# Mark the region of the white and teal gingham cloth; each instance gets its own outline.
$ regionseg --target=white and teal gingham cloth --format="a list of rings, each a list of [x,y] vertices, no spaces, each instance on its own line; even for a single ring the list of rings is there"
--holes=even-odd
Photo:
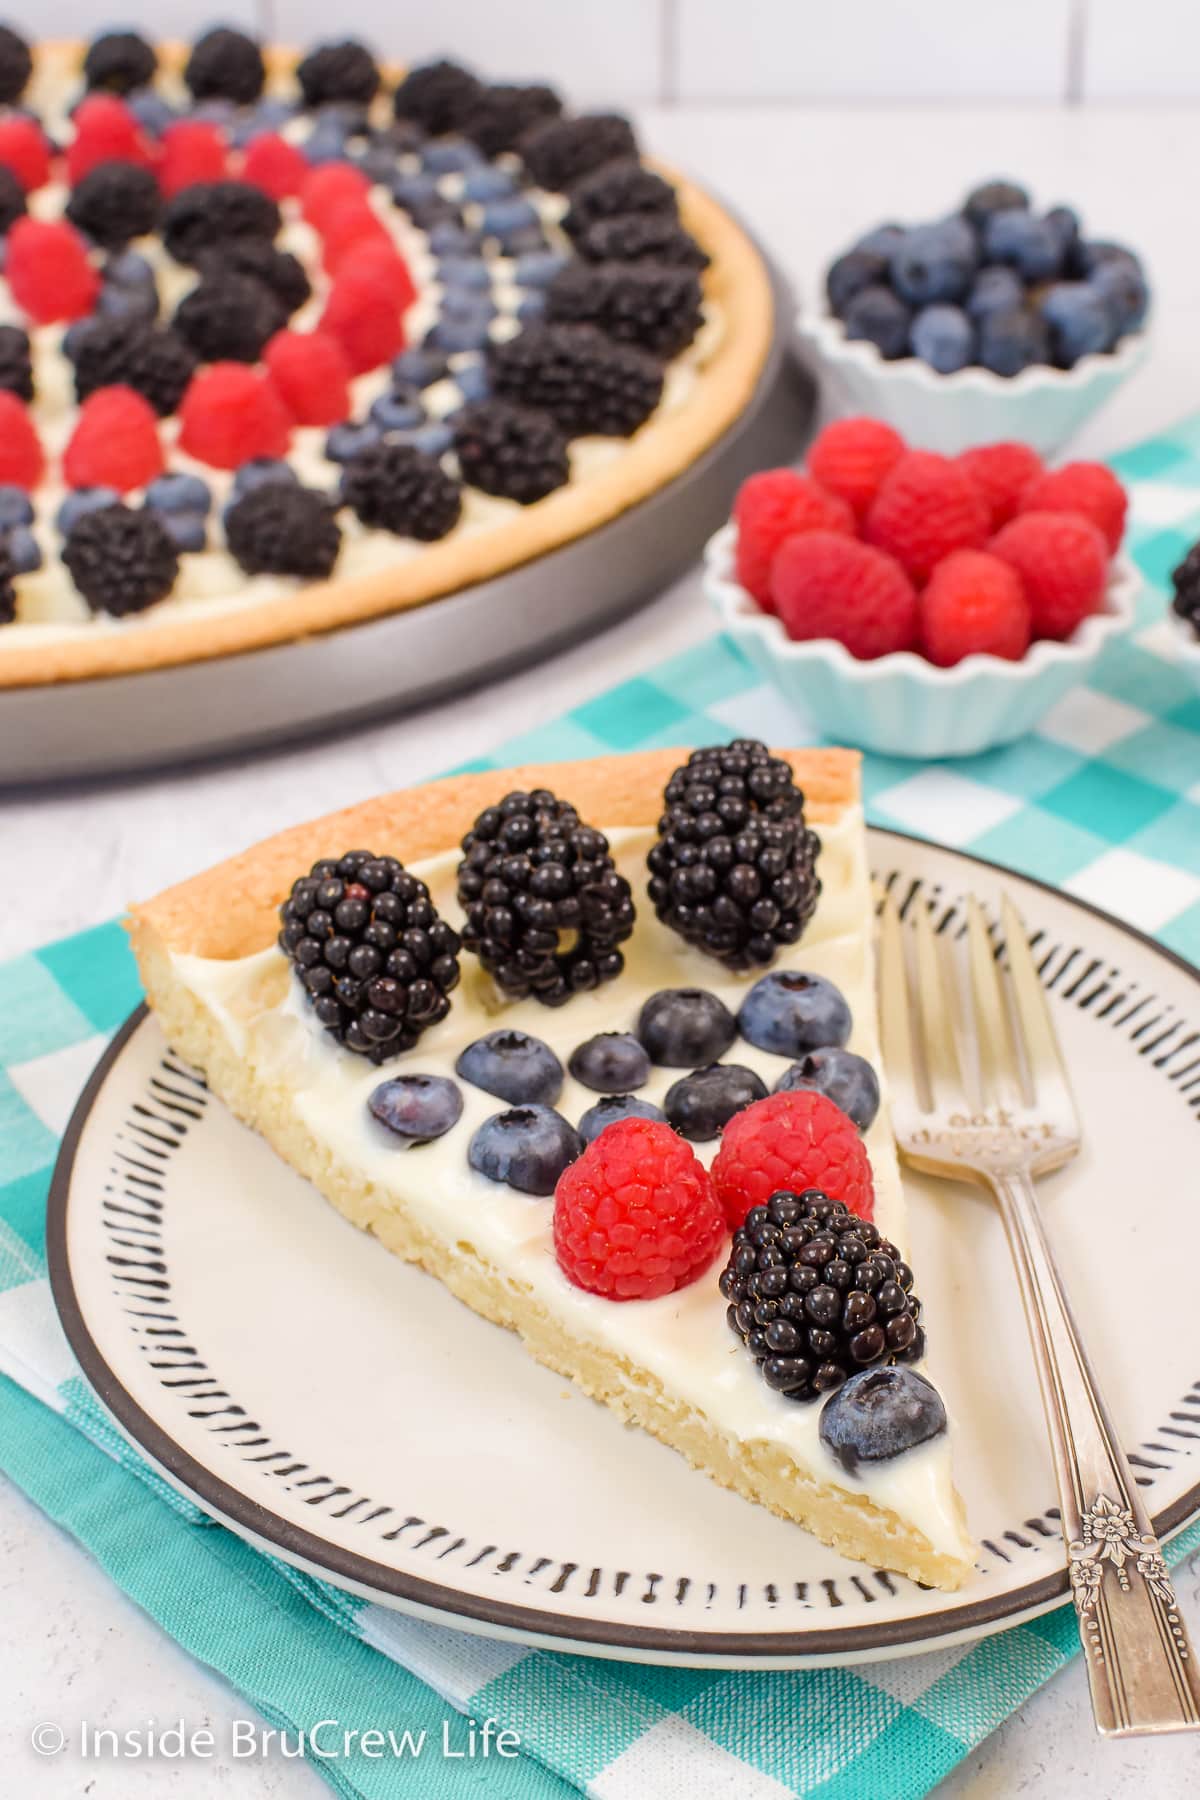
[[[45,1197],[60,1137],[90,1067],[141,995],[121,929],[112,922],[0,966],[0,1467],[88,1549],[126,1591],[191,1653],[219,1670],[271,1723],[295,1732],[332,1717],[345,1729],[396,1726],[439,1744],[446,1716],[457,1745],[470,1719],[493,1719],[520,1734],[522,1754],[484,1764],[426,1753],[418,1766],[358,1755],[314,1765],[339,1793],[377,1800],[418,1793],[430,1800],[556,1800],[580,1791],[600,1800],[917,1800],[1076,1652],[1077,1636],[1069,1608],[967,1647],[842,1670],[766,1673],[676,1670],[533,1650],[418,1621],[358,1600],[250,1548],[164,1484],[112,1427],[81,1377],[56,1321],[44,1266]],[[1150,581],[1133,640],[1112,650],[1093,677],[1020,744],[959,763],[924,766],[869,756],[864,779],[870,818],[977,852],[1099,903],[1200,963],[1200,697],[1171,658],[1161,592],[1170,569],[1200,530],[1200,420],[1115,460],[1134,497],[1130,549]],[[474,768],[753,735],[800,743],[809,733],[725,640],[715,637],[499,750]],[[1173,1558],[1200,1548],[1200,1525],[1172,1546]]]

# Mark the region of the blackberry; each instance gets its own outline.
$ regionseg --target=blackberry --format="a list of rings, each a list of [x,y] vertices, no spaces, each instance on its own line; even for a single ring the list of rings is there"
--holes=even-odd
[[[32,72],[32,56],[27,42],[7,25],[0,25],[0,104],[7,105],[15,104],[23,93]]]
[[[369,444],[347,462],[342,477],[342,496],[364,525],[428,543],[445,537],[458,522],[462,505],[461,488],[435,458],[409,445],[387,441]]]
[[[204,277],[217,273],[231,273],[255,278],[271,291],[284,306],[289,317],[307,302],[311,295],[311,284],[303,265],[295,255],[280,249],[266,237],[244,236],[229,239],[201,253],[195,264]]]
[[[924,1352],[925,1334],[919,1323],[921,1303],[912,1292],[913,1276],[894,1244],[881,1236],[876,1226],[848,1211],[844,1203],[811,1188],[800,1194],[778,1191],[765,1206],[753,1207],[733,1236],[731,1254],[718,1284],[728,1302],[727,1321],[758,1361],[766,1385],[795,1401],[810,1401],[837,1388],[859,1369],[917,1361]]]
[[[280,909],[279,945],[294,967],[319,1023],[344,1047],[377,1065],[414,1046],[424,1030],[446,1017],[459,976],[459,936],[439,917],[424,883],[408,872],[396,858],[356,849],[336,859],[318,860],[308,875],[298,878]]]
[[[526,132],[516,147],[532,180],[543,189],[566,192],[584,177],[608,162],[637,156],[637,142],[628,119],[619,114],[593,114],[569,118],[555,118]]]
[[[14,579],[16,570],[6,542],[0,538],[0,624],[15,622],[17,597]]]
[[[120,502],[82,513],[68,531],[61,555],[76,587],[93,611],[120,617],[141,611],[170,593],[178,573],[178,557],[174,544],[156,513],[148,509],[135,510]]]
[[[341,531],[334,506],[325,494],[284,478],[251,487],[230,505],[223,518],[227,546],[243,570],[250,574],[273,573],[315,579],[328,578],[337,560],[341,543]]]
[[[185,83],[196,100],[227,99],[239,105],[248,105],[260,98],[265,82],[265,66],[260,46],[247,35],[234,29],[219,26],[204,33],[193,45],[184,70]]]
[[[396,118],[413,120],[431,136],[438,136],[459,130],[483,90],[477,78],[463,67],[447,60],[442,60],[411,70],[393,92],[393,105]]]
[[[495,394],[548,412],[569,437],[587,434],[628,436],[638,429],[659,403],[664,382],[661,363],[634,347],[615,343],[594,327],[585,325],[534,324],[502,344],[493,345],[488,353]]]
[[[1172,609],[1177,616],[1191,627],[1200,639],[1200,542],[1194,544],[1172,573],[1173,598]]]
[[[166,206],[161,226],[164,245],[174,259],[185,264],[195,263],[202,252],[233,239],[254,238],[273,239],[280,229],[281,217],[277,204],[259,188],[235,180],[195,183],[181,190]]]
[[[459,122],[458,129],[491,159],[512,149],[525,132],[560,115],[563,103],[553,89],[543,84],[493,84],[480,89],[469,109]]]
[[[529,505],[566,483],[569,476],[567,441],[548,414],[504,400],[490,400],[460,409],[453,419],[454,443],[464,480],[481,491]]]
[[[462,842],[464,854],[458,870],[457,896],[464,912],[463,942],[506,994],[514,998],[530,997],[554,1007],[621,974],[625,960],[618,946],[631,935],[636,917],[629,883],[617,871],[605,836],[582,822],[574,807],[545,789],[513,793],[482,812]]]
[[[288,323],[286,310],[275,294],[256,278],[226,270],[207,276],[180,302],[172,321],[174,329],[201,361],[257,362],[267,341]]]
[[[4,165],[0,165],[0,235],[6,233],[15,221],[27,211],[25,192],[20,182],[14,173]]]
[[[10,325],[0,325],[0,389],[13,393],[28,403],[35,397],[29,336],[21,328]]]
[[[73,356],[77,399],[81,402],[96,389],[119,384],[132,387],[147,399],[161,417],[168,417],[177,410],[196,366],[196,358],[185,341],[169,328],[147,327],[143,322],[127,319],[93,319],[81,334]]]
[[[122,96],[152,84],[157,70],[157,59],[153,47],[136,31],[106,31],[93,40],[88,49],[83,64],[84,80],[89,91],[103,91]]]
[[[316,107],[331,103],[348,103],[365,107],[373,100],[380,86],[380,71],[369,50],[359,42],[345,40],[318,46],[309,52],[298,65],[295,73],[307,106]]]
[[[107,251],[123,247],[132,239],[147,235],[154,231],[160,215],[160,189],[152,171],[129,162],[113,160],[99,163],[83,177],[72,191],[65,210],[70,222]]]
[[[678,204],[675,191],[666,180],[641,164],[634,156],[604,165],[580,181],[572,190],[570,207],[562,222],[562,229],[575,240],[591,225],[603,219],[634,214],[660,215],[678,219]]]
[[[632,213],[598,220],[587,227],[575,240],[576,253],[588,262],[607,263],[635,263],[644,261],[702,271],[711,260],[693,236],[668,213]]]
[[[803,792],[795,785],[789,765],[754,740],[739,740],[729,745],[696,750],[667,783],[657,841],[648,854],[649,894],[659,919],[682,937],[736,971],[771,962],[779,946],[797,942],[813,913],[821,887],[815,868],[820,839],[805,825]]]
[[[547,318],[553,322],[592,324],[617,341],[632,344],[662,358],[674,357],[695,338],[702,319],[702,292],[697,274],[688,268],[650,263],[590,263],[576,257],[563,268],[546,289]]]

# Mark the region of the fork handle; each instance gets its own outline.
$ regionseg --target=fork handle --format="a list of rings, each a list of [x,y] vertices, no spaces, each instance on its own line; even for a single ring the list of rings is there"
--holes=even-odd
[[[1107,1412],[1048,1242],[1029,1175],[1023,1172],[991,1175],[1012,1251],[1029,1326],[1049,1430],[1060,1499],[1061,1522],[1097,1728],[1102,1735],[1127,1736],[1200,1728],[1200,1673],[1156,1537]]]

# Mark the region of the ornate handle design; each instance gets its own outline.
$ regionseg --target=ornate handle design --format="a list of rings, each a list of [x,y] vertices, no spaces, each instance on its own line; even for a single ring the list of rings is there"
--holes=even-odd
[[[1000,1203],[1028,1319],[1049,1430],[1060,1497],[1061,1520],[1097,1726],[1102,1735],[1127,1736],[1200,1728],[1200,1673],[1161,1552],[1098,1388],[1044,1231],[1030,1178],[1022,1172],[990,1176]]]

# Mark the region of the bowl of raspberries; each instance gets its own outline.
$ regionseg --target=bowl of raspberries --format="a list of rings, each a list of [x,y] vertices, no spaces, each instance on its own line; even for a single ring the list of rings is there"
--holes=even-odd
[[[869,412],[944,454],[1003,439],[1019,440],[1046,456],[1059,451],[1137,366],[1145,354],[1150,291],[1139,256],[1121,244],[1086,236],[1076,211],[1060,204],[1039,212],[1026,189],[1009,180],[991,180],[968,193],[959,210],[931,223],[878,225],[835,259],[825,275],[826,312],[799,319],[800,336],[823,374],[834,411]]]
[[[923,759],[970,756],[1021,737],[1090,670],[1109,643],[1132,627],[1139,577],[1120,550],[1127,505],[1125,490],[1109,468],[1089,461],[1048,468],[1035,450],[1006,440],[950,456],[912,447],[884,420],[850,418],[831,422],[812,443],[806,470],[766,469],[742,483],[730,521],[707,546],[705,589],[728,634],[822,736],[891,755]]]

